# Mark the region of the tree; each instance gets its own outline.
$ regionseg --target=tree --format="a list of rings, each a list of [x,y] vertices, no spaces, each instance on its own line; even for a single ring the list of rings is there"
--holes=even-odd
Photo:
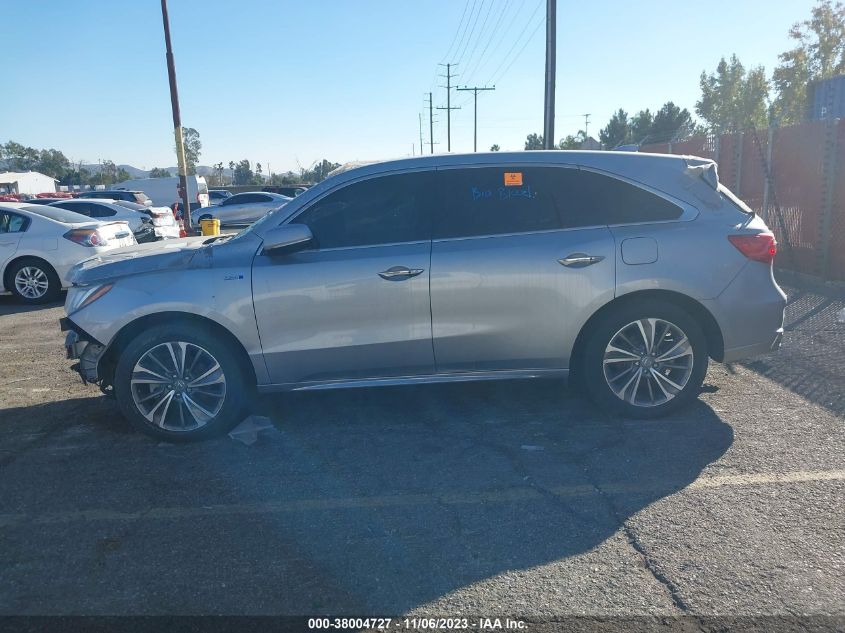
[[[682,109],[675,105],[672,101],[667,101],[654,116],[649,133],[651,142],[660,142],[671,141],[681,136],[682,132],[689,132],[693,126],[692,117],[686,108]]]
[[[317,162],[311,169],[305,170],[301,170],[301,182],[305,182],[318,183],[325,179],[331,171],[339,167],[340,163],[333,163],[323,158],[322,161]]]
[[[558,145],[559,149],[566,150],[580,149],[582,144],[586,139],[586,132],[580,129],[576,135],[569,135],[560,141]]]
[[[27,171],[35,169],[39,161],[39,151],[31,147],[27,147],[10,140],[4,147],[4,156],[10,170],[15,171]]]
[[[605,148],[612,149],[622,144],[627,143],[630,139],[631,131],[627,113],[621,108],[615,112],[606,126],[599,133],[599,137]]]
[[[262,164],[259,161],[256,165],[253,184],[260,185],[264,183]]]
[[[202,145],[199,133],[196,129],[182,126],[182,130],[186,167],[188,175],[195,175],[197,166],[201,152]],[[177,149],[177,157],[178,155],[178,147]]]
[[[155,167],[149,172],[149,178],[161,178],[172,177],[172,175],[167,169]]]
[[[233,185],[244,185],[253,184],[254,175],[248,159],[243,159],[233,166]]]
[[[773,72],[772,81],[777,95],[772,105],[772,117],[780,123],[796,123],[804,118],[807,108],[807,86],[810,82],[828,78],[845,72],[845,5],[839,2],[834,5],[830,0],[822,0],[812,10],[810,19],[793,25],[789,33],[790,38],[796,40],[795,48],[780,54],[780,63]]]
[[[763,67],[757,67],[747,71],[736,56],[732,55],[728,62],[723,57],[717,66],[715,73],[708,74],[704,72],[700,75],[701,98],[696,104],[696,111],[704,120],[713,132],[744,130],[753,127],[765,127],[767,120],[766,101],[768,97],[768,84]]]
[[[639,112],[633,116],[630,122],[630,128],[631,132],[630,139],[636,143],[640,143],[648,137],[651,132],[653,121],[653,116],[648,108]]]
[[[544,141],[543,136],[535,133],[531,133],[526,137],[525,146],[524,150],[540,150],[544,149]]]
[[[53,149],[40,150],[37,164],[35,170],[60,180],[70,167],[70,162],[67,158],[61,151]]]
[[[492,152],[496,152],[500,151],[500,146],[497,144],[495,144],[490,147],[490,151]]]

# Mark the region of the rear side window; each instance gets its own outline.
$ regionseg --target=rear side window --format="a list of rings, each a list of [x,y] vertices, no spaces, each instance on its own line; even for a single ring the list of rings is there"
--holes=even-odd
[[[519,233],[602,225],[662,221],[680,218],[683,211],[680,207],[641,188],[613,177],[572,167],[550,167],[505,166],[493,168],[469,168],[440,171],[446,199],[435,222],[434,235],[435,239]]]
[[[145,193],[141,192],[135,192],[134,195],[129,201],[139,203],[137,204],[142,204],[149,199]]]
[[[644,189],[611,176],[584,170],[578,170],[578,183],[572,190],[573,197],[583,209],[587,210],[587,214],[601,220],[599,224],[620,224],[665,221],[677,219],[682,215],[683,209],[677,205]]]
[[[25,231],[29,223],[29,219],[13,213],[0,211],[0,233],[16,233]]]
[[[419,172],[381,176],[346,186],[320,200],[300,214],[292,222],[309,226],[320,249],[422,241],[430,239],[431,214],[434,204],[434,172]]]

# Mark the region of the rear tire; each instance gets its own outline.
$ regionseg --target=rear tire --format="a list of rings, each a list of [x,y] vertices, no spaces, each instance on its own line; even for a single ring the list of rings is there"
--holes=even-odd
[[[52,266],[43,260],[31,257],[21,259],[10,268],[8,279],[8,288],[19,301],[29,304],[41,304],[57,300],[61,290],[61,281]]]
[[[200,440],[227,432],[242,420],[252,391],[237,356],[225,339],[201,326],[177,324],[154,327],[141,333],[126,346],[118,359],[114,379],[114,392],[121,410],[135,428],[155,438],[172,442]]]
[[[654,418],[664,416],[688,404],[698,396],[708,367],[708,353],[706,339],[698,322],[683,309],[671,303],[662,301],[636,301],[610,312],[600,319],[589,331],[583,359],[582,376],[588,395],[601,407],[613,413],[633,418]]]

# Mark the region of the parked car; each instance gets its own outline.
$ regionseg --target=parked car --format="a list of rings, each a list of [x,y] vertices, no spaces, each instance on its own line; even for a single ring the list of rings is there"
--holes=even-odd
[[[104,220],[108,219],[126,221],[134,234],[137,242],[141,243],[163,239],[179,237],[179,228],[171,210],[165,207],[152,207],[122,200],[92,199],[69,199],[52,202],[50,206],[60,207],[99,220]]]
[[[263,192],[246,192],[233,195],[216,206],[202,209],[191,209],[192,224],[199,226],[200,220],[210,218],[219,219],[222,226],[244,226],[256,221],[271,211],[289,202],[292,198],[275,193]]]
[[[158,438],[191,439],[223,432],[241,420],[256,386],[260,392],[477,380],[573,376],[587,394],[610,411],[626,416],[649,418],[668,414],[697,398],[710,359],[728,362],[776,349],[781,341],[785,296],[771,275],[776,243],[763,221],[718,181],[715,163],[706,159],[633,153],[556,151],[429,156],[369,165],[333,176],[233,237],[185,239],[168,251],[106,255],[76,266],[63,320],[70,357],[80,357],[83,379],[113,388],[121,410],[136,427]]]
[[[152,204],[156,206],[166,206],[170,207],[177,202],[182,202],[179,186],[179,176],[174,177],[133,179],[115,184],[111,189],[127,189],[141,191],[152,200]],[[207,182],[203,176],[192,175],[187,177],[188,191],[192,208],[195,202],[201,207],[209,207],[209,199]]]
[[[137,190],[109,189],[107,190],[98,190],[82,192],[78,195],[77,199],[94,199],[117,200],[121,200],[149,206],[153,205],[152,201],[143,191]]]
[[[67,198],[51,197],[37,197],[26,200],[26,203],[30,204],[43,205],[48,205],[65,200]]]
[[[49,206],[7,202],[0,204],[0,276],[4,289],[25,303],[39,303],[55,299],[62,288],[69,286],[68,273],[71,267],[81,260],[123,246],[130,246],[136,242],[126,222],[102,222],[62,209]]]
[[[223,201],[228,198],[232,196],[233,194],[227,190],[219,189],[213,189],[208,191],[209,197],[210,206],[214,206],[218,205]]]

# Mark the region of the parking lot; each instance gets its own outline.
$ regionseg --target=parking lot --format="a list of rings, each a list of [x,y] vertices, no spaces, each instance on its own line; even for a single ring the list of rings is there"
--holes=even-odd
[[[617,420],[603,414],[582,398],[552,381],[439,385],[282,395],[262,399],[258,407],[276,426],[250,447],[227,437],[190,446],[157,443],[130,430],[114,403],[71,373],[58,326],[62,307],[24,308],[0,296],[0,613],[5,614],[186,614],[517,615],[544,622],[568,615],[845,615],[845,434],[845,325],[835,319],[845,304],[840,289],[790,286],[785,343],[781,352],[744,364],[711,366],[700,401],[686,412],[658,421]]]

